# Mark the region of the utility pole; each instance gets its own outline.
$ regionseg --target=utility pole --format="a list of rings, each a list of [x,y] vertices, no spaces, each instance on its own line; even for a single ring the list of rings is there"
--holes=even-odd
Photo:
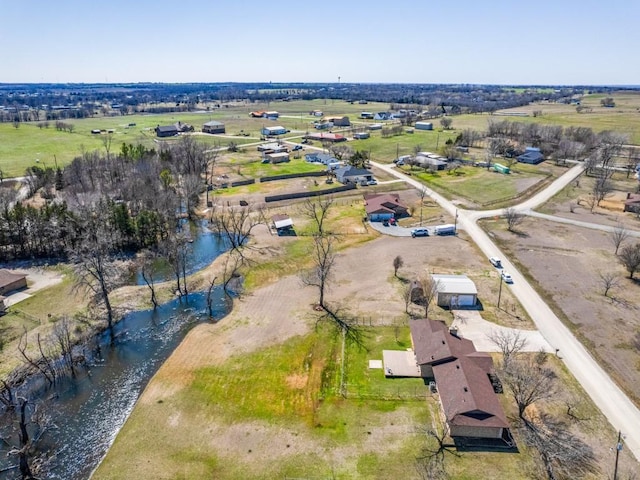
[[[458,215],[458,211],[457,207],[455,211],[454,226],[454,235],[457,235],[457,223]]]
[[[623,447],[621,431],[619,431],[618,434],[618,438],[616,446],[616,451],[615,464],[613,480],[617,480],[618,465],[619,459],[619,454]]]
[[[500,279],[499,292],[497,304],[497,308],[500,309],[501,292],[502,288],[503,279],[502,277],[502,273],[500,273]],[[614,479],[615,480],[615,476]]]

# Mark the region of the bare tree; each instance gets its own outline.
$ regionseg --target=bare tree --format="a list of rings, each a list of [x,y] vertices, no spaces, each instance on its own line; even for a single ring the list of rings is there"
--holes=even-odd
[[[520,330],[504,330],[492,330],[487,336],[489,340],[499,347],[503,357],[502,362],[502,367],[507,369],[510,359],[522,351],[527,344],[527,340]]]
[[[110,240],[111,236],[104,232],[106,225],[98,227],[95,223],[92,228],[87,229],[85,234],[77,246],[68,252],[72,263],[77,286],[85,288],[93,294],[95,300],[103,303],[106,310],[108,327],[111,331],[113,327],[113,309],[110,302],[109,293],[115,286],[119,277],[119,273],[111,257],[111,250],[113,246]]]
[[[515,230],[524,220],[524,214],[519,213],[515,208],[511,207],[506,209],[504,215],[507,222],[507,227],[509,231],[513,232],[517,231]]]
[[[611,195],[611,193],[613,190],[613,186],[610,180],[610,175],[606,170],[602,170],[601,174],[596,178],[593,185],[592,194],[595,200],[597,206],[600,206],[601,202]]]
[[[404,261],[400,255],[397,255],[394,259],[393,261],[394,275],[397,279],[398,276],[398,270],[404,265]]]
[[[540,400],[552,397],[555,391],[555,375],[553,371],[546,367],[538,365],[532,357],[517,356],[510,359],[507,368],[501,369],[501,379],[503,384],[506,385],[517,405],[519,417],[526,421],[525,414],[526,409],[534,403]]]
[[[427,190],[424,186],[420,188],[418,192],[420,197],[420,226],[422,226],[423,222],[423,213],[424,199],[427,195]]]
[[[416,460],[416,470],[421,480],[444,480],[449,478],[445,464],[445,456],[447,453],[456,457],[460,456],[454,446],[448,442],[450,431],[447,424],[438,425],[434,425],[425,429],[424,433],[426,440],[425,446],[422,449],[421,455]]]
[[[409,307],[412,302],[414,286],[412,282],[407,282],[402,284],[402,291],[401,289],[402,296],[405,306],[405,313],[409,315]]]
[[[623,246],[618,257],[623,266],[625,267],[629,274],[629,278],[633,279],[634,274],[640,269],[640,243],[637,243],[633,245],[627,245]]]
[[[608,297],[608,292],[619,284],[619,280],[618,276],[614,273],[610,272],[604,273],[600,272],[599,275],[600,284],[603,289],[603,295]]]
[[[326,222],[331,208],[334,204],[334,200],[331,196],[316,200],[308,198],[304,201],[301,207],[301,213],[313,223],[314,230],[314,234],[322,236],[328,233],[326,226]]]
[[[610,239],[615,248],[614,254],[617,255],[620,247],[630,235],[624,224],[617,222],[616,225],[611,233]]]
[[[425,319],[428,319],[428,314],[430,306],[433,301],[436,297],[441,286],[441,282],[439,280],[435,280],[432,275],[426,274],[421,277],[418,282],[420,291],[420,301],[423,305],[425,309]]]
[[[158,307],[158,303],[155,288],[155,279],[158,273],[156,268],[158,260],[157,256],[151,252],[146,252],[141,255],[139,262],[140,273],[145,283],[150,290],[151,294],[151,300],[154,310]]]
[[[335,241],[335,237],[317,235],[313,237],[313,242],[310,254],[313,262],[313,266],[311,270],[303,273],[301,278],[304,285],[317,287],[319,293],[318,306],[326,310],[325,297],[335,260],[334,245]]]
[[[452,119],[449,117],[445,117],[447,116],[440,118],[440,123],[443,128],[443,129],[447,130],[451,127],[452,123]]]
[[[51,333],[50,341],[54,345],[56,353],[61,357],[64,367],[71,372],[72,377],[76,377],[75,364],[72,353],[74,343],[72,336],[72,323],[68,317],[64,316],[55,323]]]
[[[217,233],[227,242],[231,249],[242,255],[242,251],[247,245],[248,240],[254,228],[261,224],[265,223],[264,212],[260,209],[256,209],[251,205],[248,206],[219,208],[213,210],[210,219],[213,230]]]
[[[217,277],[214,276],[209,282],[208,289],[207,287],[206,301],[210,319],[211,318],[213,318],[213,293],[215,286],[215,284]]]
[[[600,473],[592,448],[581,439],[571,433],[568,426],[563,423],[543,414],[538,416],[533,420],[524,420],[524,426],[521,430],[525,443],[537,451],[542,469],[549,480],[556,480],[580,478]]]

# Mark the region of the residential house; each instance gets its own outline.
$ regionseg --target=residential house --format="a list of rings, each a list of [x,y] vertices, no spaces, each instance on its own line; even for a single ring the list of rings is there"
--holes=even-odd
[[[372,112],[363,112],[365,111],[361,112],[360,117],[362,119],[374,119],[374,113]]]
[[[164,137],[168,137],[177,136],[179,132],[179,128],[175,125],[163,126],[158,125],[155,130],[157,137],[163,138]]]
[[[289,150],[288,146],[283,144],[273,142],[271,143],[267,143],[261,144],[257,146],[257,151],[265,153],[275,153],[288,152]]]
[[[272,126],[268,127],[263,127],[261,131],[261,134],[267,136],[272,136],[285,134],[288,132],[286,128],[282,126]]]
[[[334,124],[330,122],[322,121],[324,122],[319,122],[314,124],[314,128],[318,130],[328,130],[332,128],[333,128]]]
[[[509,424],[492,385],[490,377],[493,373],[493,362],[490,355],[477,351],[471,341],[458,336],[456,331],[449,330],[444,322],[424,319],[410,321],[410,329],[415,357],[423,378],[434,378],[436,383],[449,431],[450,437],[466,437],[492,439],[509,439]]]
[[[388,112],[377,112],[376,114],[375,112],[373,119],[376,120],[390,120],[391,118],[391,114]]]
[[[354,139],[366,139],[370,138],[370,133],[368,132],[355,132],[353,136]]]
[[[351,126],[350,121],[348,116],[333,116],[329,117],[324,117],[324,121],[332,123],[334,126],[339,127],[346,127]]]
[[[345,166],[335,170],[335,173],[337,181],[343,184],[367,182],[373,180],[373,173],[368,170],[359,168],[352,166]]]
[[[305,154],[305,160],[310,163],[320,163],[330,168],[336,168],[340,165],[340,161],[332,155],[327,154],[319,152],[309,153]]]
[[[216,134],[220,133],[224,134],[226,131],[224,123],[217,121],[210,121],[203,124],[202,131],[203,133]]]
[[[397,219],[406,216],[408,213],[408,209],[400,202],[399,194],[364,194],[365,210],[369,221],[383,221],[393,218]]]
[[[423,168],[433,170],[444,170],[447,163],[446,161],[439,158],[434,158],[430,156],[426,156],[421,154],[419,154],[414,157],[413,162],[414,160],[415,164]]]
[[[539,148],[531,147],[527,147],[524,154],[518,156],[517,158],[518,162],[522,163],[533,164],[538,164],[545,160]]]
[[[477,302],[477,289],[473,281],[465,275],[451,275],[433,274],[432,278],[437,286],[437,306],[452,308],[475,306]]]
[[[322,142],[326,142],[335,143],[342,142],[348,139],[342,135],[338,134],[321,132],[319,133],[312,133],[305,135],[306,139],[314,140]]]
[[[275,111],[268,111],[264,112],[264,117],[268,119],[275,119],[279,118],[279,112]]]
[[[0,295],[4,295],[15,290],[21,289],[27,287],[27,282],[26,280],[27,274],[15,273],[5,269],[0,269]]]

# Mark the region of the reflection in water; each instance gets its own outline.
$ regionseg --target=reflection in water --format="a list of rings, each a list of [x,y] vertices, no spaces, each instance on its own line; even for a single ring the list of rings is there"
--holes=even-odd
[[[89,373],[84,373],[76,379],[66,379],[44,395],[57,395],[52,410],[57,430],[52,431],[44,441],[59,452],[53,470],[46,478],[72,480],[87,479],[105,454],[149,380],[196,323],[208,320],[205,293],[195,293],[182,300],[177,299],[161,306],[156,311],[148,310],[130,313],[122,321],[115,325],[116,340],[111,346],[108,331],[101,335],[99,355],[89,360]],[[228,312],[228,306],[221,288],[215,291],[214,319],[218,320]],[[0,478],[12,478],[19,473],[13,470]],[[0,468],[7,462],[3,457],[0,461]]]
[[[202,269],[208,265],[222,253],[228,250],[230,246],[228,240],[213,232],[208,228],[206,220],[190,223],[189,224],[185,219],[181,225],[182,233],[191,240],[189,247],[189,255],[187,262],[186,274],[189,275]],[[172,270],[166,261],[159,260],[158,264],[155,267],[157,272],[153,281],[158,282],[174,279]],[[145,283],[140,270],[135,275],[135,281],[137,285],[144,285]]]

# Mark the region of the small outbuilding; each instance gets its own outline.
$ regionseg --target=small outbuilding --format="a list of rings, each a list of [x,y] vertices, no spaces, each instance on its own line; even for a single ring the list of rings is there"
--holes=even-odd
[[[217,121],[210,121],[203,124],[202,131],[203,133],[216,134],[220,133],[224,134],[226,131],[224,123]]]
[[[270,161],[269,162],[273,164],[290,162],[290,157],[288,152],[276,152],[272,153],[269,153],[265,155],[265,159]]]
[[[353,136],[354,139],[366,139],[370,138],[370,133],[368,132],[355,132]]]
[[[273,228],[277,231],[278,235],[285,235],[290,234],[293,230],[293,221],[288,215],[284,214],[277,214],[272,216]]]
[[[287,129],[285,127],[281,126],[272,126],[270,127],[263,127],[261,131],[262,135],[270,136],[277,135],[282,135],[287,133]]]
[[[19,273],[15,273],[5,269],[0,269],[0,295],[4,295],[7,293],[27,287],[26,274]]]
[[[425,122],[419,121],[415,123],[415,129],[418,130],[433,130],[433,124],[430,122]]]
[[[478,292],[474,282],[465,275],[451,275],[433,274],[432,278],[436,285],[437,289],[437,306],[452,308],[463,307],[471,307],[476,305]]]

